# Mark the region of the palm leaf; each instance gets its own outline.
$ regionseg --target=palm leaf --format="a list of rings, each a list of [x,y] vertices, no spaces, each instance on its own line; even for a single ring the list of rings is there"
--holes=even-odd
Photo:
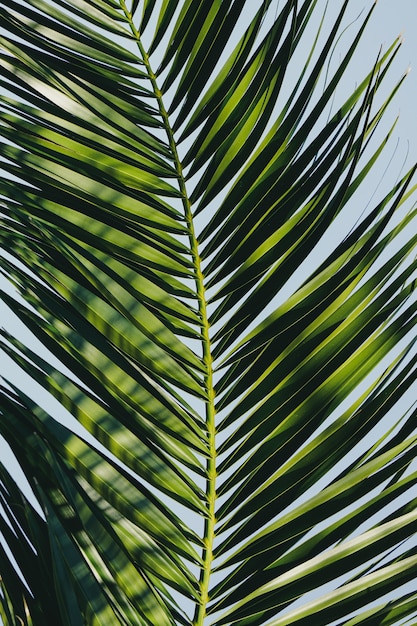
[[[331,61],[346,21],[349,1],[340,2],[335,20],[329,25],[318,0],[244,2],[84,0],[2,0],[0,40],[0,190],[1,300],[31,335],[0,331],[0,349],[25,379],[5,374],[0,390],[0,433],[14,454],[14,463],[0,463],[0,617],[6,625],[176,625],[407,624],[417,613],[415,592],[417,508],[415,499],[417,446],[416,413],[409,399],[417,377],[415,342],[416,209],[412,205],[414,167],[383,190],[349,230],[340,219],[363,201],[363,192],[391,139],[395,124],[378,131],[403,77],[381,101],[380,94],[401,44],[398,40],[370,61],[349,96],[341,87],[373,10],[362,19],[335,70]],[[13,473],[18,463],[30,486],[22,487]]]

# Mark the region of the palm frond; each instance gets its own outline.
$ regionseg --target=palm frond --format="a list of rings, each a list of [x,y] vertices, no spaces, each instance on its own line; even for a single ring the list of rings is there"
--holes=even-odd
[[[246,2],[147,0],[4,0],[0,9],[0,222],[0,272],[10,285],[0,289],[2,302],[32,334],[29,341],[4,328],[0,334],[0,350],[30,384],[5,374],[0,390],[0,428],[31,488],[20,487],[10,464],[0,463],[0,617],[8,625],[178,625],[401,624],[417,615],[415,591],[417,510],[415,498],[417,445],[416,412],[409,398],[417,377],[415,341],[416,211],[413,201],[415,166],[390,183],[349,228],[341,220],[358,204],[393,135],[395,124],[379,129],[404,77],[381,99],[400,40],[370,60],[349,96],[342,85],[375,7],[360,20],[337,68],[331,63],[348,15],[349,0],[341,1],[330,25],[319,0]]]

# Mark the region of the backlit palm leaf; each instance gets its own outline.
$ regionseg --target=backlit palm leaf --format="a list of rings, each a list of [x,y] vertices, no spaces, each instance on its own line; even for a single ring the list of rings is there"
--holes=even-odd
[[[402,400],[415,383],[417,354],[414,349],[416,212],[411,203],[413,168],[372,203],[343,238],[336,235],[341,215],[349,214],[374,170],[394,127],[374,133],[402,79],[382,104],[378,93],[401,42],[397,42],[371,62],[350,95],[340,100],[340,86],[372,11],[358,27],[335,70],[331,62],[349,2],[340,2],[338,15],[325,33],[318,0],[245,2],[149,0],[3,0],[0,10],[1,150],[0,207],[1,271],[16,290],[1,290],[2,301],[35,336],[28,342],[3,329],[0,349],[33,383],[6,376],[0,392],[0,433],[10,446],[34,493],[17,485],[12,467],[0,463],[0,568],[0,615],[6,625],[180,625],[399,624],[417,614],[417,596],[413,590],[417,563],[415,486],[417,447],[416,413]],[[302,285],[296,276],[307,259]],[[318,15],[317,37],[310,36]]]

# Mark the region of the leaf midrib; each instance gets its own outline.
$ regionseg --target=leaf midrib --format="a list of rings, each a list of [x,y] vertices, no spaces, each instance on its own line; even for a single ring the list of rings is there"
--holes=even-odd
[[[200,603],[196,605],[192,626],[203,626],[206,615],[209,598],[209,585],[212,568],[215,525],[216,478],[217,472],[216,466],[215,421],[213,366],[205,286],[197,240],[189,196],[187,190],[181,162],[178,154],[177,147],[167,110],[147,53],[143,46],[139,32],[133,22],[133,16],[127,8],[125,0],[120,0],[120,5],[125,15],[132,33],[135,39],[155,95],[173,158],[177,176],[185,218],[187,223],[190,248],[194,266],[196,291],[198,300],[198,308],[201,321],[201,332],[202,358],[206,368],[204,383],[206,395],[206,425],[209,443],[209,452],[206,469],[207,474],[206,481],[207,513],[204,525],[202,560],[203,564],[200,570]]]

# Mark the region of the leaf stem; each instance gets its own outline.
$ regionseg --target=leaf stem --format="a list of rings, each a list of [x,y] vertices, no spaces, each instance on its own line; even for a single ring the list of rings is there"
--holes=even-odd
[[[209,599],[209,584],[212,568],[215,525],[216,475],[217,477],[215,434],[216,434],[213,375],[213,364],[204,280],[190,202],[173,132],[157,81],[156,77],[151,67],[148,55],[142,44],[140,34],[134,25],[132,16],[126,7],[125,0],[120,0],[120,4],[129,23],[131,31],[135,38],[158,104],[159,112],[163,121],[167,137],[174,161],[181,193],[184,212],[188,228],[190,247],[195,270],[195,280],[201,326],[202,355],[206,370],[204,381],[207,396],[206,405],[206,424],[209,441],[209,453],[206,469],[206,482],[207,512],[204,524],[204,546],[202,556],[203,564],[200,571],[200,603],[196,606],[192,625],[197,626],[203,626],[207,611],[207,606]]]

